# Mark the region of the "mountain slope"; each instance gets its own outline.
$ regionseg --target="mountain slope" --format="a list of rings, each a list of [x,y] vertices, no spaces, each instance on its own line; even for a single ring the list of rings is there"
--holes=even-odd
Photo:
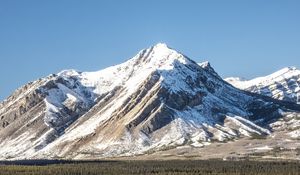
[[[242,80],[239,78],[226,78],[225,80],[234,86],[238,88],[252,92],[257,93],[281,100],[300,103],[300,70],[294,67],[286,67],[270,75],[263,77],[259,77],[251,80],[245,81],[247,80]]]
[[[72,70],[64,71],[29,84],[16,91],[11,97],[1,103],[1,109],[0,114],[7,123],[0,131],[1,143],[0,157],[4,159],[15,158],[92,158],[133,155],[149,153],[185,145],[196,147],[201,147],[213,142],[225,142],[245,137],[262,136],[270,135],[274,131],[283,131],[288,127],[290,132],[298,132],[297,128],[300,109],[299,105],[280,101],[240,90],[227,83],[207,64],[202,67],[187,57],[169,48],[164,44],[158,44],[140,52],[134,57],[124,63],[95,72],[79,72]],[[277,126],[278,122],[286,126],[281,128]],[[288,117],[289,120],[280,121]]]

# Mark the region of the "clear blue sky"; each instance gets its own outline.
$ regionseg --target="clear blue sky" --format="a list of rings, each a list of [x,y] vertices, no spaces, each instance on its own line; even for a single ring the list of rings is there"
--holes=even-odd
[[[140,50],[160,42],[164,42],[198,62],[208,60],[222,77],[235,76],[250,78],[271,73],[285,66],[292,66],[300,67],[300,0],[283,0],[279,1],[273,0],[208,0],[204,1],[196,0],[109,0],[0,0],[0,101],[11,93],[18,87],[28,82],[52,73],[56,73],[61,70],[73,68],[82,71],[92,71],[101,69],[111,65],[120,63],[133,56]]]

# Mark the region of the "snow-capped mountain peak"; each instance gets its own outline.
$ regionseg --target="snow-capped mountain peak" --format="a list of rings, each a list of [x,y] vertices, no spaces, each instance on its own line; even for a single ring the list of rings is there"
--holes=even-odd
[[[143,60],[144,62],[150,64],[147,66],[153,66],[157,68],[161,68],[168,65],[172,64],[175,60],[177,60],[183,63],[184,63],[187,61],[185,57],[181,54],[175,50],[169,47],[164,43],[159,43],[147,49],[145,49],[139,52],[139,54],[133,58],[132,59],[132,60],[139,59]]]
[[[59,76],[66,77],[75,76],[79,76],[80,74],[81,73],[74,69],[67,69],[69,70],[64,70],[58,73],[57,75]]]
[[[0,113],[2,125],[0,129],[0,158],[89,158],[138,154],[142,154],[148,151],[183,145],[190,145],[203,146],[208,142],[214,140],[223,142],[253,135],[270,135],[269,125],[284,115],[286,111],[297,110],[295,106],[267,98],[267,99],[255,94],[247,93],[232,86],[222,80],[208,62],[199,65],[182,54],[170,48],[165,44],[160,43],[147,49],[140,51],[137,55],[123,63],[95,72],[79,72],[75,70],[66,70],[29,84],[20,89],[1,105]]]
[[[208,67],[212,67],[211,66],[209,61],[205,61],[201,63],[199,63],[200,66],[204,68]]]
[[[215,76],[221,79],[221,78],[211,65],[209,61],[205,61],[201,63],[198,63],[198,65]]]
[[[170,49],[170,47],[165,43],[158,43],[153,46],[151,47],[162,49],[162,50],[165,49]]]
[[[137,55],[123,63],[115,66],[109,67],[105,69],[95,72],[85,72],[81,73],[80,78],[84,84],[91,87],[95,89],[94,93],[98,94],[102,94],[112,90],[116,87],[120,86],[127,87],[130,91],[134,91],[138,84],[152,73],[156,71],[163,70],[168,70],[173,69],[176,62],[186,64],[190,61],[181,54],[174,50],[170,48],[165,44],[159,43],[155,45],[146,49],[141,50]],[[75,73],[69,73],[67,74],[77,74]]]
[[[251,80],[245,80],[243,79],[230,77],[225,79],[227,82],[238,88],[249,91],[272,97],[277,99],[290,101],[293,102],[299,102],[300,100],[300,70],[295,67],[286,67],[269,75],[262,77],[255,78]]]

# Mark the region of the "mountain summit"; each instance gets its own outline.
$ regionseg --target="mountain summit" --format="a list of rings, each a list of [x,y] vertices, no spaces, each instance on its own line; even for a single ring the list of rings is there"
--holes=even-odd
[[[1,104],[0,114],[2,125],[0,129],[1,146],[0,155],[1,159],[42,158],[94,158],[118,156],[144,155],[148,153],[184,146],[194,148],[205,147],[214,142],[224,143],[235,140],[260,136],[267,137],[272,134],[275,130],[282,131],[287,128],[290,130],[283,135],[298,137],[297,128],[289,123],[285,128],[276,128],[274,123],[287,117],[285,121],[296,120],[300,110],[299,105],[284,102],[240,90],[227,83],[207,64],[200,66],[192,60],[163,44],[158,44],[142,51],[124,63],[95,72],[79,72],[72,70],[63,71],[30,83],[20,88]]]

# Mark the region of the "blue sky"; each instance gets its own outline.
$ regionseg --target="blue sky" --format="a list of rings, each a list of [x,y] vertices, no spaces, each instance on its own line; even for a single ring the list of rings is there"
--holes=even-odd
[[[250,78],[271,73],[283,67],[292,66],[300,67],[300,1],[283,0],[279,1],[273,0],[218,0],[208,0],[204,1],[198,0],[153,0],[149,1],[143,0],[80,0],[25,0],[0,0],[0,100],[6,97],[23,84],[49,74],[72,68],[82,71],[92,71],[97,70],[120,63],[133,56],[140,50],[160,42],[166,43],[171,47],[183,53],[198,62],[208,60],[222,77],[235,76]]]

